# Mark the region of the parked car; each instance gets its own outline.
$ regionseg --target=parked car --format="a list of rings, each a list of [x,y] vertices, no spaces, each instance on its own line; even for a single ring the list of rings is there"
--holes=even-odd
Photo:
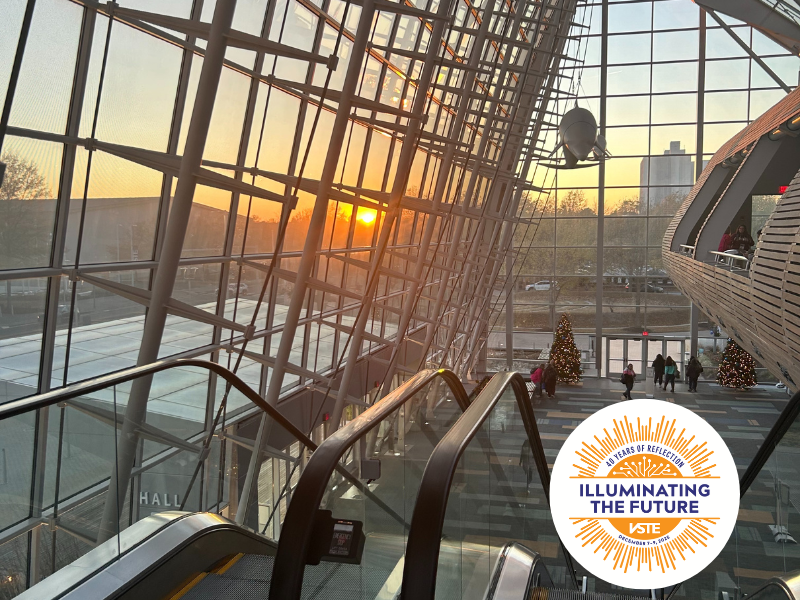
[[[58,316],[65,319],[69,318],[70,314],[70,304],[58,304]],[[77,320],[80,315],[80,311],[79,307],[75,307],[74,315]]]
[[[525,286],[526,291],[548,291],[552,288],[550,287],[557,288],[558,286],[557,282],[553,281],[546,280],[542,280]]]
[[[638,288],[640,292],[659,293],[664,293],[664,288],[648,282],[647,284],[638,284]],[[636,291],[636,284],[632,285],[629,282],[625,287],[626,290],[631,292]]]

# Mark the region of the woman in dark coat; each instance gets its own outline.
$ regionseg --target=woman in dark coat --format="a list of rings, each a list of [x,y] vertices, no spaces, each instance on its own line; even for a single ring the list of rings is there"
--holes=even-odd
[[[740,225],[737,229],[736,233],[733,238],[732,248],[738,250],[741,255],[746,256],[750,255],[750,248],[754,245],[754,241],[747,231],[747,229],[744,225]]]
[[[663,385],[663,377],[664,373],[665,361],[664,357],[660,354],[658,354],[652,363],[652,367],[654,371],[654,383],[657,385]]]
[[[544,387],[547,393],[548,397],[553,397],[555,394],[557,378],[558,378],[558,371],[552,361],[550,361],[545,368],[543,376],[543,381]]]
[[[698,380],[700,375],[703,371],[703,367],[697,358],[691,357],[686,368],[686,372],[689,382],[689,392],[696,392]]]

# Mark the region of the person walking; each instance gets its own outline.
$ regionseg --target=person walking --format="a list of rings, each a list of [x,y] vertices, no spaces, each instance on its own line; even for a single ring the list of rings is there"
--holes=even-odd
[[[697,385],[700,374],[703,372],[703,368],[699,360],[692,355],[686,368],[686,373],[688,378],[689,388],[689,392],[697,392]]]
[[[542,365],[537,365],[537,367],[532,371],[531,376],[531,381],[534,385],[534,389],[531,395],[531,399],[533,402],[534,394],[540,398],[542,397],[542,381],[544,369],[543,369]]]
[[[558,372],[552,360],[551,360],[544,369],[543,376],[543,382],[548,398],[555,397],[556,385],[558,377]]]
[[[652,367],[654,371],[654,385],[663,385],[663,379],[665,364],[665,360],[662,354],[658,354],[655,358],[652,364]]]
[[[631,391],[634,384],[636,375],[632,364],[628,364],[627,368],[623,372],[620,381],[625,385],[626,389],[623,395],[623,397],[629,400],[632,400]]]
[[[676,364],[670,355],[665,360],[664,374],[665,378],[664,381],[663,390],[666,392],[667,386],[671,384],[671,391],[674,392],[676,374],[677,370]]]

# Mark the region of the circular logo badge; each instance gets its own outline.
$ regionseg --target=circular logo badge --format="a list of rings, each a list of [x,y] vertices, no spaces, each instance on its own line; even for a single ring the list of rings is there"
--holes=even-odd
[[[683,582],[699,572],[718,556],[730,537],[737,518],[739,505],[739,483],[737,469],[728,448],[717,432],[704,420],[689,410],[671,403],[652,400],[634,400],[609,406],[591,415],[573,431],[559,452],[552,471],[550,495],[552,517],[560,538],[574,559],[598,578],[622,587],[638,589],[659,589]]]

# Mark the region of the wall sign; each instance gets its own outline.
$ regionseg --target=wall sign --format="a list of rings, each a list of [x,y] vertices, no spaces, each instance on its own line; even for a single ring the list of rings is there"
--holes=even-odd
[[[575,560],[597,577],[618,586],[636,589],[659,589],[685,581],[702,570],[717,557],[730,537],[737,518],[739,505],[739,481],[734,461],[723,439],[705,420],[679,405],[655,400],[634,400],[611,405],[593,414],[573,431],[558,454],[552,473],[550,496],[552,516],[560,538]]]

